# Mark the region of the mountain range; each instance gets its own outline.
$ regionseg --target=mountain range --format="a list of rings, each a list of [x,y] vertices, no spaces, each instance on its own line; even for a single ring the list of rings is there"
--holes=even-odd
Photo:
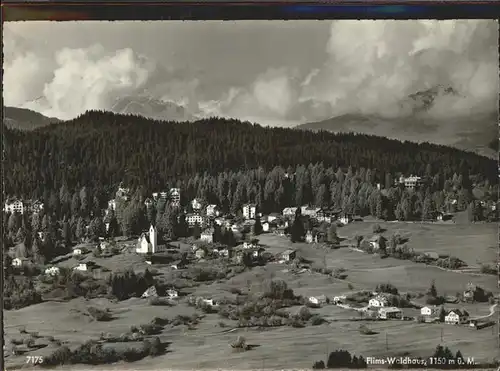
[[[459,149],[471,151],[492,158],[496,157],[498,152],[498,134],[497,119],[495,113],[485,113],[450,119],[442,119],[430,118],[426,113],[433,105],[436,98],[440,95],[457,95],[456,91],[450,87],[437,86],[433,88],[410,95],[401,103],[411,108],[413,113],[409,116],[391,119],[373,115],[355,114],[346,114],[320,121],[307,123],[295,126],[296,129],[303,130],[341,132],[352,132],[379,136],[406,141],[432,143],[455,147]],[[159,100],[146,95],[139,96],[124,96],[117,99],[109,111],[122,114],[133,114],[157,120],[180,121],[193,121],[199,119],[183,106],[174,102]],[[28,109],[11,107],[5,107],[3,123],[8,127],[23,130],[30,130],[60,122],[59,119],[47,117],[37,112]]]

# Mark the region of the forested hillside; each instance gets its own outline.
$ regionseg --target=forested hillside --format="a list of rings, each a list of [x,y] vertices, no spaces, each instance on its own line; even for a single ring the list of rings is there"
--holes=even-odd
[[[27,132],[23,132],[9,129],[4,131],[5,157],[5,194],[32,198],[41,196],[46,192],[59,189],[63,184],[70,189],[78,189],[85,186],[107,192],[123,180],[131,187],[140,185],[150,191],[162,189],[197,173],[217,174],[221,172],[261,168],[269,170],[276,166],[284,167],[321,163],[326,167],[336,168],[371,169],[374,181],[384,183],[387,173],[440,175],[442,179],[450,179],[454,174],[479,176],[476,180],[488,179],[491,183],[496,182],[497,172],[495,161],[478,155],[442,146],[404,142],[366,135],[319,133],[278,128],[266,128],[233,120],[214,118],[188,123],[160,122],[136,116],[120,115],[107,112],[90,111],[73,120]]]

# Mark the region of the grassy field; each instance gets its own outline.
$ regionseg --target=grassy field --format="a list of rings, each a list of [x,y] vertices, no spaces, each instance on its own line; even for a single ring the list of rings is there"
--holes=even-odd
[[[381,223],[360,222],[350,224],[339,229],[338,234],[343,237],[353,237],[357,234],[365,237],[369,237],[373,235],[373,225],[378,224],[386,231],[382,234],[388,238],[395,233],[408,238],[408,246],[418,252],[435,252],[439,254],[444,254],[456,256],[464,261],[470,266],[477,266],[482,263],[491,263],[496,262],[498,243],[498,225],[494,223],[459,224],[421,223],[404,223],[400,222],[394,223]]]
[[[327,351],[341,348],[368,357],[399,355],[408,352],[415,356],[428,356],[440,342],[479,361],[489,360],[498,355],[498,345],[495,339],[496,327],[478,330],[458,326],[421,324],[403,321],[371,322],[366,324],[378,334],[369,336],[360,334],[358,328],[362,322],[347,322],[358,314],[354,311],[332,306],[312,310],[330,320],[336,320],[324,325],[297,329],[289,327],[268,330],[246,329],[227,331],[235,324],[214,314],[207,315],[195,330],[187,330],[186,326],[165,329],[160,336],[161,340],[171,342],[168,353],[157,358],[148,357],[132,364],[120,364],[98,367],[102,369],[119,369],[130,368],[141,370],[163,367],[182,369],[217,368],[228,369],[287,368],[309,368],[315,360],[326,359]],[[299,255],[311,261],[313,265],[347,269],[346,281],[313,272],[293,273],[286,264],[273,264],[248,270],[227,280],[201,285],[193,288],[195,296],[229,297],[231,288],[251,288],[270,278],[283,278],[297,294],[308,296],[325,294],[330,297],[360,290],[373,290],[377,284],[390,282],[403,292],[425,292],[434,279],[439,293],[451,295],[464,290],[467,282],[473,282],[488,290],[497,292],[495,276],[479,275],[446,271],[438,268],[390,258],[385,259],[346,248],[328,250],[304,243],[292,244],[288,239],[271,234],[259,235],[260,243],[268,246],[267,251],[278,253],[290,247],[297,249]],[[84,300],[80,298],[67,302],[48,302],[5,313],[6,345],[10,347],[10,340],[24,338],[18,331],[24,325],[28,331],[40,332],[37,343],[50,345],[31,352],[27,355],[49,355],[56,347],[45,337],[52,336],[74,347],[89,339],[97,339],[102,332],[118,335],[129,331],[131,326],[150,322],[155,317],[172,318],[179,314],[192,314],[195,310],[182,303],[174,307],[149,306],[146,299],[130,299],[119,303],[103,299]],[[489,248],[496,241],[496,227],[489,225],[456,226],[452,225],[428,225],[397,223],[380,223],[386,230],[385,235],[398,232],[409,237],[409,245],[417,250],[451,254],[466,260],[469,264],[494,258],[494,250]],[[87,258],[113,271],[131,266],[140,271],[148,267],[138,255],[126,253],[108,258]],[[372,236],[372,223],[355,223],[339,229],[339,236],[351,238],[356,234]],[[87,306],[107,307],[116,318],[109,322],[96,322],[85,314]],[[239,335],[243,335],[249,344],[259,345],[254,350],[236,353],[228,344]],[[489,304],[468,304],[466,308],[473,316],[489,314]],[[9,356],[6,360],[8,366],[25,366],[26,356],[16,357]],[[72,258],[59,264],[68,267],[79,263]],[[171,268],[165,267],[157,270],[167,277]],[[82,365],[71,369],[89,369]],[[221,320],[226,324],[225,328],[220,327]]]

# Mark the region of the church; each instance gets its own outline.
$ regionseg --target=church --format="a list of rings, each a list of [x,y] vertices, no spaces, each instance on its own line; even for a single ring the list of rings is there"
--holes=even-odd
[[[140,236],[138,240],[136,249],[136,253],[145,254],[149,253],[153,254],[158,251],[157,238],[157,229],[151,224],[149,232],[145,232]]]

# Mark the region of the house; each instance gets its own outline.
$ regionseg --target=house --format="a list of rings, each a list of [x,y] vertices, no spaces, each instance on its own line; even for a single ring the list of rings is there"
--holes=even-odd
[[[270,228],[270,224],[269,222],[266,222],[262,223],[262,231],[265,232],[269,232]]]
[[[202,302],[205,304],[213,307],[218,305],[218,303],[213,299],[208,299],[202,298]]]
[[[201,233],[200,238],[200,240],[205,242],[208,243],[213,243],[213,241],[214,229],[210,228]]]
[[[342,224],[346,225],[353,221],[353,216],[348,214],[343,214],[339,219],[339,220]]]
[[[13,201],[5,203],[4,210],[6,212],[14,213],[15,212],[22,214],[23,214],[26,208],[25,205],[22,200],[13,200]]]
[[[204,220],[203,216],[198,213],[191,213],[186,215],[186,221],[190,227],[192,227],[197,224],[200,226],[201,226],[204,224]]]
[[[315,305],[319,305],[323,304],[327,302],[327,299],[325,295],[322,295],[318,296],[312,296],[308,298],[309,302]]]
[[[321,209],[316,213],[316,220],[320,222],[324,222],[331,223],[333,219],[334,221],[334,217],[332,214],[329,210]]]
[[[423,184],[423,180],[421,177],[417,176],[410,175],[409,177],[400,176],[399,180],[395,182],[401,184],[402,184],[408,189],[412,190],[418,187]]]
[[[218,208],[217,205],[213,204],[211,204],[206,207],[206,215],[210,217],[214,216],[218,216],[219,214]]]
[[[377,296],[375,297],[370,299],[368,305],[371,307],[387,307],[388,303],[388,299],[386,297],[382,296]]]
[[[12,264],[13,267],[21,267],[29,263],[29,258],[17,257],[13,259],[11,264]]]
[[[346,296],[342,295],[340,296],[334,296],[333,301],[334,304],[341,304],[346,301]]]
[[[254,204],[247,204],[243,206],[243,217],[246,219],[255,219],[256,213],[256,205]]]
[[[115,211],[116,209],[116,200],[114,199],[112,199],[108,201],[108,209]]]
[[[368,241],[370,245],[373,250],[378,250],[381,248],[385,248],[385,243],[386,241],[384,237],[379,235],[376,235],[371,238]]]
[[[268,215],[266,219],[267,219],[267,222],[272,222],[276,220],[280,217],[280,214],[276,213],[272,213]]]
[[[79,265],[73,268],[74,270],[83,271],[87,271],[89,267],[88,267],[87,263],[80,263]]]
[[[176,206],[180,206],[180,188],[171,188],[169,194],[172,205]]]
[[[149,233],[142,233],[138,240],[136,248],[136,253],[145,254],[149,253],[154,254],[157,250],[157,230],[152,224],[149,229]]]
[[[307,231],[305,238],[305,241],[308,243],[312,243],[314,242],[314,238],[312,233],[311,231]]]
[[[201,248],[200,248],[196,250],[195,253],[196,258],[201,259],[205,257],[206,256],[206,252],[205,249]]]
[[[32,204],[32,211],[36,213],[37,213],[43,210],[44,208],[44,203],[38,200]]]
[[[322,209],[320,208],[315,208],[306,206],[302,206],[301,209],[302,215],[307,216],[308,216],[311,218],[312,218],[316,219],[317,215],[317,213]]]
[[[178,298],[178,291],[174,289],[170,289],[166,291],[167,295],[170,299]]]
[[[257,258],[261,256],[264,251],[265,253],[265,249],[262,247],[257,247],[252,249],[252,256],[253,258]]]
[[[191,202],[191,206],[193,210],[195,210],[199,211],[202,207],[201,201],[200,200],[195,198]]]
[[[185,262],[184,262],[181,260],[177,260],[173,262],[172,261],[171,268],[176,269],[183,269],[185,266]]]
[[[465,322],[466,322],[469,317],[469,313],[464,310],[461,310],[456,309],[449,311],[445,317],[445,323],[450,324],[461,324]]]
[[[378,317],[381,319],[402,319],[402,312],[399,308],[393,307],[381,307],[378,313]]]
[[[46,269],[45,268],[45,273],[46,275],[55,276],[59,274],[60,273],[60,269],[57,267],[54,266]]]
[[[282,259],[286,261],[291,261],[295,259],[297,254],[296,255],[296,250],[290,249],[288,249],[282,253]]]
[[[82,255],[83,251],[83,249],[81,248],[74,248],[73,251],[73,255]]]
[[[158,294],[155,286],[151,286],[142,294],[141,298],[156,297],[158,296]]]
[[[463,300],[469,302],[473,302],[474,300],[474,295],[477,289],[476,285],[473,284],[469,282],[467,286],[467,288],[463,293]]]
[[[423,306],[420,311],[422,316],[436,316],[439,314],[440,310],[438,307],[434,306]]]
[[[297,207],[286,207],[288,208],[284,208],[283,212],[283,216],[286,217],[291,217],[295,216],[297,209]]]

